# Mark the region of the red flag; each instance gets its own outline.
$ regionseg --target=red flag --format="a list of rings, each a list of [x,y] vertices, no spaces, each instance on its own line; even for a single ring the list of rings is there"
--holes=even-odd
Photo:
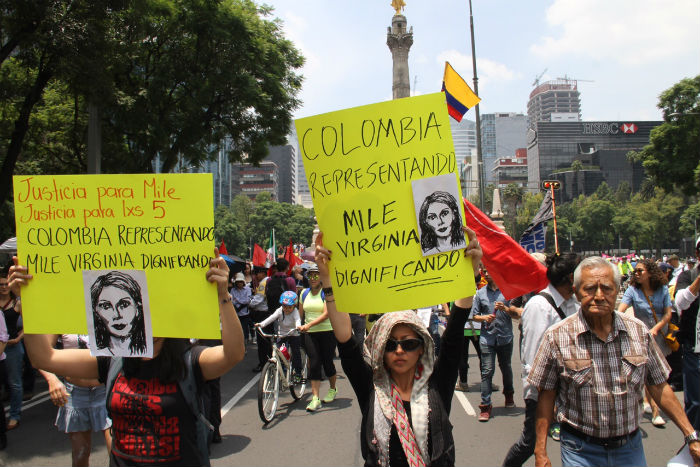
[[[464,206],[466,224],[475,231],[483,251],[483,263],[506,299],[512,299],[530,292],[543,290],[548,284],[546,274],[546,267],[537,261],[529,254],[514,240],[491,221],[486,215],[465,199]]]
[[[267,256],[263,248],[256,243],[254,244],[253,263],[254,266],[264,267],[267,259]]]
[[[224,242],[223,239],[219,248],[219,253],[222,254],[228,255],[228,253]]]
[[[290,243],[286,248],[284,257],[289,263],[288,275],[291,275],[291,272],[295,266],[304,263],[299,257],[294,254],[294,249],[293,244],[290,238]]]

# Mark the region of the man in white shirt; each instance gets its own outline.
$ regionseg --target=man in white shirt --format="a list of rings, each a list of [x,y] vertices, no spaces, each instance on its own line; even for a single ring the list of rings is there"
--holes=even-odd
[[[510,449],[504,461],[502,466],[522,466],[533,454],[536,440],[535,425],[535,415],[537,406],[538,394],[537,388],[531,385],[527,380],[530,370],[545,331],[551,326],[559,322],[565,317],[575,314],[580,307],[574,295],[573,284],[573,273],[581,259],[573,252],[559,255],[551,255],[546,258],[547,276],[550,284],[526,303],[522,315],[522,343],[521,354],[523,389],[526,408],[523,432],[520,438]]]

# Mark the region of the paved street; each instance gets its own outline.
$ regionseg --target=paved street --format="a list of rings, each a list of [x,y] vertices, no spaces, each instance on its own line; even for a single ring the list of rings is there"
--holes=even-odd
[[[348,381],[343,375],[338,359],[335,366],[339,369],[338,397],[334,403],[326,405],[317,413],[307,414],[304,409],[309,396],[295,403],[289,393],[281,394],[277,418],[267,426],[263,425],[257,412],[257,375],[250,370],[256,365],[255,347],[251,349],[245,360],[222,380],[222,402],[224,414],[221,430],[224,442],[212,447],[212,465],[259,466],[350,466],[362,464],[359,444],[360,414]],[[516,349],[513,358],[517,408],[505,410],[503,394],[494,394],[494,418],[487,423],[478,423],[475,414],[479,404],[478,359],[474,354],[470,359],[470,392],[456,394],[453,400],[451,419],[454,426],[457,465],[500,466],[508,449],[521,432],[524,409],[520,380],[519,356]],[[27,465],[58,466],[71,465],[70,446],[67,436],[58,433],[53,425],[56,410],[45,395],[37,395],[32,401],[26,402],[20,427],[8,434],[9,445],[6,451],[0,453],[0,465],[22,466]],[[647,418],[642,424],[646,456],[650,466],[664,465],[682,444],[681,433],[670,422],[662,429],[653,427]],[[107,465],[108,459],[104,441],[98,437],[90,465]],[[550,439],[548,445],[553,466],[560,465],[558,444]],[[37,391],[46,391],[46,385],[38,379]],[[497,369],[494,381],[502,388],[500,373]],[[322,397],[328,387],[325,381],[322,385]],[[535,465],[532,458],[526,465]]]

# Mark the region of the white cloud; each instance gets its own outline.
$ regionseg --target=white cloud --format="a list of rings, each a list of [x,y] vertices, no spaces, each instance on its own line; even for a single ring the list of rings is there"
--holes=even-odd
[[[520,78],[521,74],[512,70],[506,65],[489,59],[477,57],[477,72],[479,79],[479,84],[485,86],[490,83],[509,82]],[[448,61],[457,72],[470,84],[473,73],[472,55],[466,55],[456,50],[452,49],[443,51],[438,54],[435,61],[444,65],[444,61]]]
[[[530,51],[541,58],[551,59],[565,55],[589,57],[598,60],[611,59],[626,65],[652,64],[655,60],[681,57],[691,53],[697,59],[700,19],[697,0],[558,0],[546,12],[547,23],[560,33],[542,37],[538,43],[531,45]]]

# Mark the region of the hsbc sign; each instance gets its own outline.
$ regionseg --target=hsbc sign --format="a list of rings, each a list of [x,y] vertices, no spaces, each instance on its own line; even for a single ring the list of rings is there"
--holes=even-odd
[[[622,124],[622,132],[626,134],[634,134],[637,132],[638,128],[634,123],[631,123],[627,124]]]
[[[589,123],[583,123],[583,134],[598,135],[607,135],[609,134],[613,135],[621,133],[626,134],[635,134],[638,129],[637,125],[633,123],[600,122],[593,122]]]

